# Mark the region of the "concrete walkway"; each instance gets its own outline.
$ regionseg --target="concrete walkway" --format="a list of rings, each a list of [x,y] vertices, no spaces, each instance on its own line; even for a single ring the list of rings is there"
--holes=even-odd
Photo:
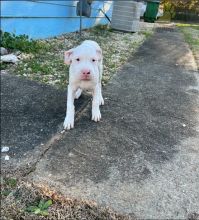
[[[138,218],[147,219],[172,219],[184,219],[191,213],[198,212],[199,208],[199,113],[199,89],[197,68],[194,59],[181,34],[174,29],[158,28],[154,36],[147,40],[129,61],[114,77],[104,89],[105,106],[101,107],[102,119],[101,123],[95,123],[90,120],[91,107],[89,102],[83,109],[80,99],[78,118],[75,125],[75,129],[56,136],[58,140],[53,139],[43,146],[38,147],[42,152],[37,160],[35,170],[27,177],[36,184],[47,185],[68,196],[96,201],[98,204],[108,206],[121,213],[135,214]],[[60,120],[64,114],[62,104],[60,104],[60,117],[52,129],[58,129]],[[50,120],[57,118],[56,113]],[[55,101],[51,106],[57,106]],[[45,129],[46,123],[41,126]],[[31,153],[35,154],[33,147]],[[89,100],[86,96],[85,100]]]
[[[9,173],[13,173],[18,176],[22,176],[31,171],[35,164],[49,147],[56,133],[62,129],[63,120],[65,116],[66,102],[66,92],[60,91],[53,88],[53,87],[44,85],[8,74],[1,74],[1,128],[2,126],[1,135],[1,143],[2,147],[9,147],[9,151],[8,154],[10,158],[9,161],[5,161],[6,152],[2,154],[1,157],[2,172],[7,174]],[[76,103],[77,112],[81,110],[86,104],[83,96]]]

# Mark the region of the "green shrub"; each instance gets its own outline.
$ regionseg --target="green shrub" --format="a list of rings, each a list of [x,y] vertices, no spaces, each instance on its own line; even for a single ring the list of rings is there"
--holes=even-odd
[[[40,42],[30,39],[29,38],[27,35],[21,35],[15,36],[17,35],[6,32],[0,31],[0,42],[1,47],[3,47],[12,50],[19,50],[23,52],[30,53],[36,53],[44,47],[44,46],[45,45]]]

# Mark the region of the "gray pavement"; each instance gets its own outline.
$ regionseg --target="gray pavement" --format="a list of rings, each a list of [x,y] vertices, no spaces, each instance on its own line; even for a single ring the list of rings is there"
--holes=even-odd
[[[57,140],[51,140],[51,144],[43,146],[46,151],[41,154],[36,164],[35,170],[29,174],[28,178],[36,184],[51,187],[67,196],[95,201],[101,205],[108,206],[121,213],[135,214],[138,218],[151,219],[183,219],[199,210],[199,97],[199,77],[194,59],[181,34],[174,29],[166,29],[158,28],[156,33],[142,45],[134,56],[123,67],[103,90],[106,105],[101,108],[102,120],[99,124],[90,121],[91,113],[90,101],[86,106],[80,108],[74,129],[61,134]],[[50,120],[57,120],[50,132],[51,136],[60,125],[64,112],[63,99],[60,98],[60,109],[60,118],[54,113]],[[41,128],[45,128],[46,124],[44,122]],[[31,151],[34,155],[34,146]],[[52,104],[52,108],[58,105]],[[47,106],[46,112],[50,111]],[[88,101],[87,96],[84,100]]]
[[[24,175],[31,170],[33,166],[48,148],[52,141],[54,135],[62,129],[62,124],[65,116],[66,104],[66,92],[57,90],[53,87],[44,85],[8,74],[2,74],[1,79],[1,146],[9,147],[9,153],[1,153],[1,158],[2,172],[6,174],[11,173],[19,174],[19,176]],[[76,102],[76,107],[78,112],[85,105],[84,96]],[[9,155],[10,159],[5,162],[5,155]]]

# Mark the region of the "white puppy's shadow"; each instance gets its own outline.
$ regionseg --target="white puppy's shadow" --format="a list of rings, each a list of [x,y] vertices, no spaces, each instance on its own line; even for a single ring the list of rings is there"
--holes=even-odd
[[[92,93],[84,91],[83,91],[79,97],[79,98],[74,100],[74,104],[76,113],[74,113],[78,116],[81,111],[83,111],[85,108],[89,103],[90,101],[91,103],[92,97]]]

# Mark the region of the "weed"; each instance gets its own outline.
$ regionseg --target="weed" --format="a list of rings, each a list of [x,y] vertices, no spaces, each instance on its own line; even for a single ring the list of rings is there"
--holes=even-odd
[[[48,200],[46,201],[42,199],[42,201],[41,199],[37,205],[31,205],[26,208],[25,211],[33,213],[37,215],[47,216],[48,214],[48,209],[52,204],[52,200]]]
[[[9,178],[5,180],[5,184],[11,188],[12,188],[16,187],[17,183],[17,180],[14,178]]]
[[[3,196],[7,196],[11,193],[14,188],[16,188],[17,184],[17,180],[14,178],[2,178],[1,183],[1,195]]]
[[[98,35],[99,34],[100,35],[107,36],[111,33],[109,33],[110,28],[106,25],[98,25],[93,28],[91,30],[92,33]]]
[[[15,36],[17,35],[6,32],[0,31],[0,35],[1,47],[4,47],[8,49],[16,51],[17,50],[19,50],[23,52],[32,53],[36,53],[42,49],[44,49],[44,44],[35,40],[29,39],[30,38],[26,35],[21,35]]]
[[[40,72],[41,74],[45,74],[49,72],[50,71],[50,67],[46,64],[42,64],[40,63],[36,60],[32,60],[32,61],[28,63],[27,68],[31,68],[33,73],[34,71],[35,73]]]
[[[3,70],[7,69],[8,66],[10,66],[10,62],[9,64],[7,63],[0,62],[0,70]]]
[[[11,192],[11,190],[2,190],[1,193],[2,196],[8,196]]]
[[[144,35],[147,37],[149,37],[153,35],[153,32],[151,31],[140,31],[139,34]]]

